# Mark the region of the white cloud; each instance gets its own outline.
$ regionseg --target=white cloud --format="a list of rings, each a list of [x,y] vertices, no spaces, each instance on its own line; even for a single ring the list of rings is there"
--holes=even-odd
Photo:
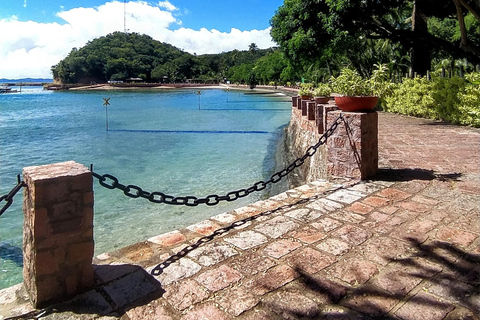
[[[26,8],[27,6],[27,0],[24,0],[24,2],[23,7]]]
[[[94,8],[76,8],[66,11],[62,11],[57,14],[66,23],[39,23],[31,21],[19,21],[15,16],[0,20],[0,30],[16,30],[11,33],[3,33],[0,39],[0,78],[14,78],[32,77],[51,78],[50,68],[61,60],[75,47],[79,48],[83,46],[89,41],[116,31],[124,31],[124,3],[117,1],[113,1]],[[205,29],[195,30],[184,28],[173,30],[171,26],[181,25],[181,21],[174,17],[170,9],[168,0],[157,5],[151,5],[143,1],[129,1],[127,5],[127,14],[126,27],[129,31],[149,35],[156,40],[169,43],[187,52],[200,54],[209,53],[218,53],[235,49],[247,50],[250,43],[255,42],[259,48],[267,48],[274,45],[269,34],[269,29],[261,30],[242,31],[232,28],[229,33]],[[161,9],[169,6],[168,10]]]
[[[172,4],[168,1],[160,1],[158,5],[161,8],[163,8],[169,11],[174,11],[179,9],[177,8]]]

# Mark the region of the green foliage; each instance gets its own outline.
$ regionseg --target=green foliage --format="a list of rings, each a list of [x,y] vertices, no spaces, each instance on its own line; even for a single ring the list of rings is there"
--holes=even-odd
[[[319,83],[315,89],[314,87],[313,93],[314,97],[329,97],[332,91],[332,90],[329,84],[327,83]]]
[[[435,101],[432,92],[432,83],[425,78],[415,78],[413,79],[405,79],[401,84],[397,84],[391,95],[384,97],[385,103],[383,107],[385,111],[404,114],[413,116],[431,118],[438,118],[438,114],[435,110]]]
[[[331,86],[336,93],[347,96],[364,96],[373,95],[373,94],[366,85],[366,82],[360,75],[356,70],[349,68],[344,68],[341,72],[339,76],[330,78],[330,82]]]
[[[390,83],[387,77],[388,69],[385,64],[375,65],[376,69],[372,72],[372,76],[368,78],[363,78],[356,70],[349,68],[342,69],[340,75],[336,77],[332,77],[329,81],[334,92],[347,96],[377,96],[381,97],[390,87]]]
[[[168,44],[159,42],[146,35],[131,33],[116,32],[96,39],[79,49],[74,48],[67,57],[51,68],[55,79],[63,83],[78,83],[105,82],[109,80],[124,80],[131,77],[143,79],[148,82],[183,82],[188,79],[219,80],[226,78],[232,82],[247,83],[252,79],[254,66],[256,68],[254,76],[255,80],[265,83],[272,81],[280,82],[282,75],[288,68],[288,63],[279,49],[259,49],[253,42],[248,50],[242,51],[236,50],[219,54],[212,54],[199,56],[184,52]]]
[[[300,96],[309,97],[313,97],[313,90],[314,86],[313,83],[301,83],[298,93]]]
[[[252,73],[254,66],[254,64],[250,63],[246,63],[237,66],[233,66],[233,67],[229,69],[228,75],[228,79],[230,79],[230,81],[235,83],[244,84],[248,83]]]
[[[265,84],[266,84],[272,80],[280,83],[282,71],[287,67],[287,63],[283,56],[281,51],[278,50],[267,54],[263,57],[258,59],[255,64],[255,72],[258,76],[258,80]]]
[[[462,116],[459,119],[458,123],[465,125],[470,125],[474,127],[480,127],[480,73],[475,73],[467,74],[465,77],[467,81],[463,90],[458,93],[458,98],[459,102],[458,106],[459,112]]]
[[[387,63],[391,71],[398,71],[403,74],[408,73],[411,62],[409,53],[416,54],[416,63],[411,65],[415,71],[424,72],[429,69],[430,61],[429,56],[430,50],[436,59],[444,58],[467,59],[472,63],[480,63],[479,53],[480,33],[480,7],[472,1],[468,1],[469,7],[463,7],[465,14],[461,16],[465,23],[469,46],[463,45],[459,51],[460,29],[456,8],[453,1],[424,0],[420,1],[402,0],[376,1],[341,0],[285,0],[270,21],[272,37],[284,51],[291,64],[302,71],[312,81],[319,81],[326,76],[334,75],[346,65],[356,69],[361,76],[366,77],[371,75],[371,67],[374,62]],[[425,53],[425,60],[418,59],[418,53]],[[411,19],[415,11],[417,18]],[[423,22],[428,28],[421,28]],[[416,47],[420,42],[422,47]]]
[[[404,79],[403,83],[395,85],[395,89],[385,97],[385,103],[383,107],[385,111],[399,113],[413,116],[445,120],[456,124],[469,125],[476,127],[480,127],[480,73],[466,74],[465,79],[457,77],[448,78],[436,77],[432,80],[428,80],[424,77],[411,79]]]
[[[74,83],[105,82],[109,80],[124,80],[129,77],[141,77],[148,81],[152,79],[152,71],[154,67],[163,64],[168,61],[181,58],[187,54],[172,46],[167,44],[154,41],[150,36],[133,33],[128,34],[120,32],[116,32],[99,38],[87,43],[82,49],[73,49],[66,58],[62,60],[56,65],[52,67],[52,71],[54,78],[64,83]]]

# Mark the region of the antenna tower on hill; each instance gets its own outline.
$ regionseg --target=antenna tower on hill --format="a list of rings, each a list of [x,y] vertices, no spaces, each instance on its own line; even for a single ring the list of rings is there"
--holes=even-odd
[[[124,0],[124,33],[127,33],[126,24],[126,0]]]

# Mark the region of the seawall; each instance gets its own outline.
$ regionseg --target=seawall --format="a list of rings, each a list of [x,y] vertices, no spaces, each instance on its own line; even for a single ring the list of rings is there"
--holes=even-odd
[[[285,162],[289,164],[293,162],[304,155],[307,149],[318,142],[321,136],[315,125],[315,121],[308,120],[306,117],[302,117],[302,109],[292,108],[292,113],[290,122],[285,131],[284,147],[285,149]],[[326,154],[326,147],[322,144],[313,156],[306,159],[304,164],[300,167],[295,169],[288,178],[290,188],[294,188],[309,182],[320,179],[324,179],[327,177]]]

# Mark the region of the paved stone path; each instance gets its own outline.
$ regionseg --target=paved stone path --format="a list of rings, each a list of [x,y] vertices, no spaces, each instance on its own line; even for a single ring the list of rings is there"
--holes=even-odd
[[[381,113],[379,119],[380,173],[374,180],[359,183],[343,180],[314,182],[235,211],[216,216],[180,231],[175,231],[96,258],[97,287],[67,303],[56,306],[43,319],[219,319],[415,319],[430,320],[479,319],[480,309],[480,130],[442,124],[437,122]],[[0,291],[0,319],[32,311],[22,289],[22,285]],[[156,266],[156,276],[149,274]]]

